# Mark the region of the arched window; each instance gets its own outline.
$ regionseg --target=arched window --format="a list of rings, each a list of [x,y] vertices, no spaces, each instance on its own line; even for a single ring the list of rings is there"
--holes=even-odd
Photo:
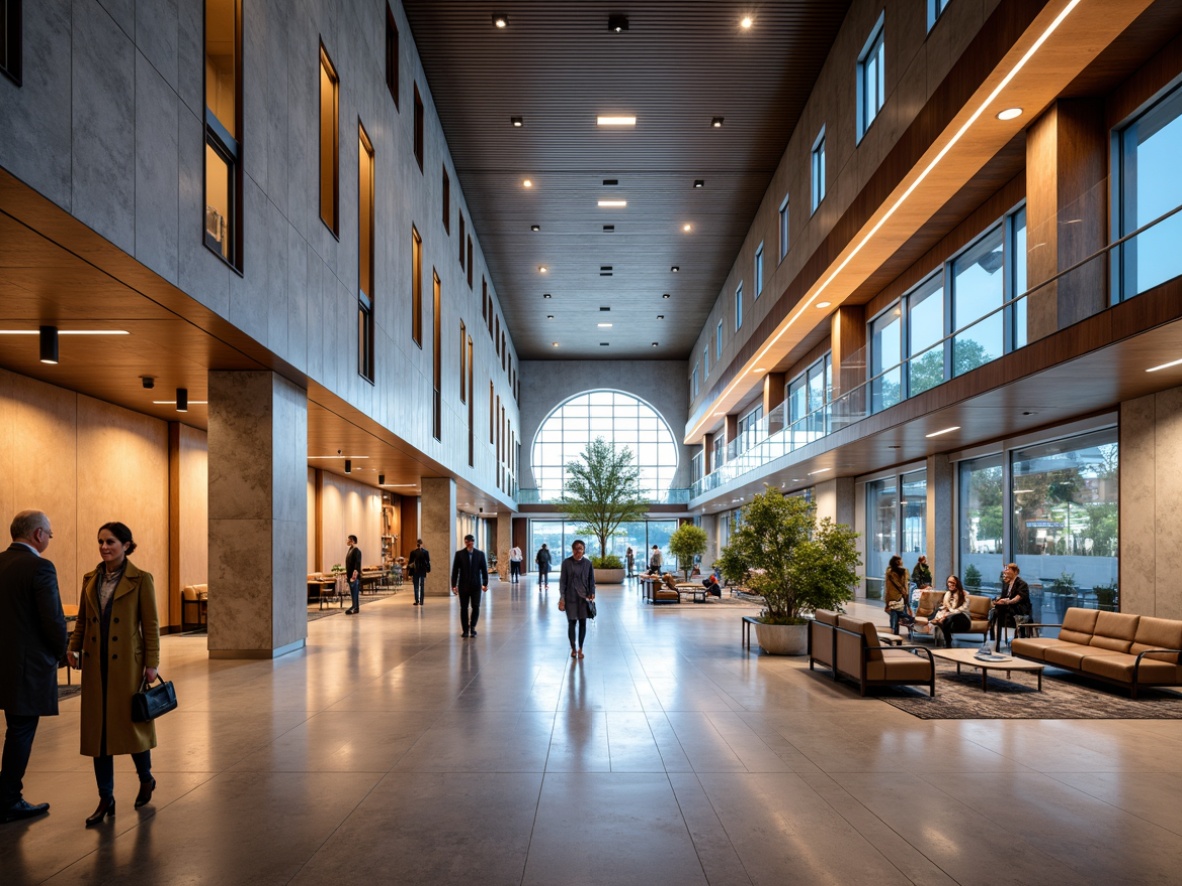
[[[672,484],[678,465],[678,452],[674,437],[668,425],[653,407],[634,396],[619,391],[599,390],[575,395],[556,407],[542,422],[534,439],[531,456],[533,474],[542,502],[562,497],[566,463],[576,460],[589,442],[600,436],[617,447],[627,447],[632,453],[639,472],[641,493],[652,499],[660,500]]]

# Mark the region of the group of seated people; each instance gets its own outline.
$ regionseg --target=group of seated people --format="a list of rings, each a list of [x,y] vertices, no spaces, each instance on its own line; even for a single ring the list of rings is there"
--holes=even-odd
[[[971,621],[969,596],[958,576],[949,574],[941,605],[929,618],[926,625],[916,626],[905,578],[907,574],[900,557],[893,557],[887,575],[886,610],[890,618],[892,632],[897,634],[900,623],[910,626],[917,632],[934,635],[936,646],[951,646],[954,633],[971,631]],[[1029,618],[1032,612],[1029,586],[1019,575],[1019,567],[1013,562],[1004,567],[1002,575],[1002,594],[993,601],[988,614],[988,634],[990,641],[996,637],[996,631],[1005,626],[1017,626],[1019,617]],[[916,571],[921,567],[926,570],[926,558],[921,556]],[[930,589],[930,580],[927,586],[920,586],[920,590]],[[900,571],[902,575],[902,591],[900,591]]]

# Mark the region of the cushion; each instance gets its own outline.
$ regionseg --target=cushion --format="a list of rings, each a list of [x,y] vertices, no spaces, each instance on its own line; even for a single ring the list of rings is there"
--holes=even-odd
[[[875,626],[872,622],[841,614],[838,618],[838,626],[845,630],[861,634],[863,639],[862,641],[865,646],[880,646]],[[882,650],[871,649],[865,652],[868,661],[882,661]]]
[[[1136,656],[1131,654],[1112,653],[1090,655],[1083,662],[1082,672],[1131,684]],[[1182,668],[1175,665],[1145,658],[1142,662],[1138,674],[1138,683],[1155,684],[1174,684],[1182,682]]]
[[[666,573],[661,577],[666,587],[672,590],[676,590],[676,582],[671,573]]]
[[[1081,669],[1082,662],[1086,657],[1103,653],[1098,651],[1097,647],[1088,645],[1069,643],[1063,643],[1059,645],[1046,647],[1043,659],[1046,663],[1073,669]]]
[[[814,614],[816,621],[822,624],[831,625],[837,625],[838,614],[832,611],[817,609]]]
[[[1091,646],[1119,652],[1128,652],[1136,633],[1139,616],[1124,613],[1104,612],[1098,612],[1095,631],[1090,641]]]
[[[1182,620],[1166,619],[1147,616],[1140,616],[1134,640],[1128,652],[1135,655],[1150,649],[1182,649]],[[1179,664],[1179,655],[1167,653],[1150,653],[1147,657],[1174,665]]]
[[[970,612],[970,619],[974,621],[978,620],[987,621],[989,610],[992,604],[992,598],[988,596],[969,594]]]
[[[1044,662],[1046,650],[1053,646],[1070,645],[1074,646],[1079,644],[1069,644],[1059,638],[1014,638],[1011,644],[1011,652],[1015,655],[1021,656]]]
[[[1095,610],[1072,607],[1066,610],[1059,634],[1061,640],[1077,643],[1085,644],[1089,643],[1095,630],[1096,621],[1099,611]]]
[[[903,650],[886,650],[881,661],[867,663],[867,680],[890,680],[924,682],[930,681],[932,677],[931,663],[926,656],[919,656]]]
[[[935,613],[942,603],[943,597],[943,592],[925,590],[921,592],[916,611],[917,616],[921,616],[925,618],[929,617]]]

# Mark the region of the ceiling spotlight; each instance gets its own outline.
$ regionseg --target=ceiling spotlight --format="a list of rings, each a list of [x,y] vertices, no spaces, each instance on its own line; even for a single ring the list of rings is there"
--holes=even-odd
[[[750,29],[753,24],[753,18],[749,15],[745,15],[740,21],[741,28],[745,29]]]
[[[1023,109],[1015,107],[1002,110],[996,115],[998,120],[1005,121],[1015,119],[1023,114]]]
[[[55,365],[59,363],[58,331],[56,326],[45,325],[40,327],[39,359],[43,364]]]
[[[507,28],[509,25],[509,19],[507,15],[503,14],[492,14],[492,22],[495,28],[502,30]]]
[[[669,299],[671,298],[671,294],[669,293],[664,293],[662,296],[663,299]]]
[[[522,185],[526,188],[532,188],[533,184],[532,179],[524,179]]]
[[[714,128],[722,128],[724,122],[724,118],[720,116],[712,118],[711,125]]]
[[[511,116],[511,125],[516,128],[523,128],[523,118],[520,116]]]
[[[352,471],[352,463],[350,459],[345,459],[344,464],[344,472],[349,475]]]
[[[656,317],[657,320],[663,320],[665,319],[665,315],[663,314],[658,314]]]
[[[693,189],[700,189],[704,188],[704,180],[698,179],[693,181]]]
[[[828,308],[832,303],[828,301],[820,301],[815,306],[816,308],[821,309]]]
[[[608,30],[617,33],[629,30],[629,21],[626,15],[618,14],[611,14],[608,20]]]
[[[601,115],[597,117],[597,126],[626,126],[628,127],[636,125],[636,117],[631,115]]]
[[[548,314],[547,317],[548,320],[552,320],[555,319],[555,315],[551,314]]]
[[[628,205],[626,200],[608,200],[603,199],[596,201],[599,208],[624,208]]]
[[[548,268],[543,265],[539,265],[538,268],[539,273],[540,273],[544,274],[548,272]]]
[[[559,343],[557,342],[552,342],[552,347],[557,348],[559,347]]]
[[[530,226],[530,230],[533,232],[540,232],[540,229],[541,231],[540,225],[535,224]]]
[[[546,299],[550,299],[552,298],[552,294],[550,293],[543,293],[543,298]]]
[[[188,413],[188,390],[185,388],[176,388],[176,411],[179,413]]]
[[[671,273],[678,273],[680,270],[680,266],[672,266],[671,269]]]
[[[687,223],[683,225],[682,230],[687,233],[692,231],[692,225],[688,223]]]
[[[654,341],[651,345],[654,349],[655,348],[659,347],[659,343]]]

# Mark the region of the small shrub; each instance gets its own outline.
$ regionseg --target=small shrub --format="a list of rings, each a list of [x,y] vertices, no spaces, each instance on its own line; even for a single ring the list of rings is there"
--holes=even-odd
[[[593,568],[598,569],[623,569],[623,564],[620,557],[614,554],[608,554],[604,556],[594,556],[590,558]]]

